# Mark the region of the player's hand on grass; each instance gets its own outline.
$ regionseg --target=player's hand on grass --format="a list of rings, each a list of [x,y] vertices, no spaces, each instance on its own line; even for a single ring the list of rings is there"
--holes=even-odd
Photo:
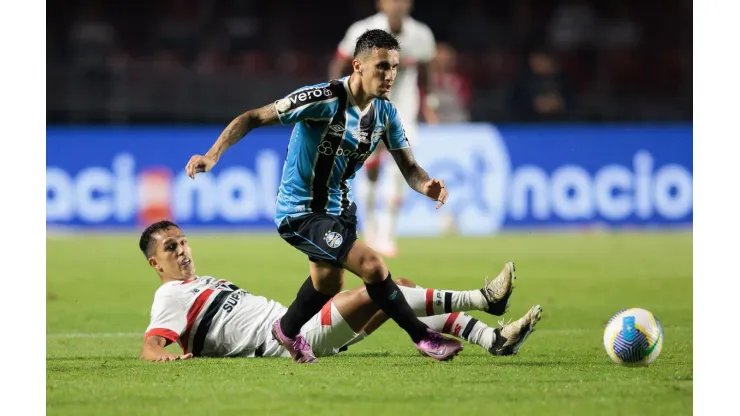
[[[172,354],[167,352],[163,352],[163,353],[156,357],[152,361],[158,362],[169,361],[181,360],[185,360],[193,358],[193,353],[183,354]]]
[[[435,209],[439,209],[446,202],[448,198],[448,194],[443,180],[431,179],[425,183],[423,187],[423,194],[427,196],[431,199],[438,202]]]
[[[193,155],[189,161],[186,166],[186,172],[188,176],[193,180],[195,176],[198,173],[210,171],[216,163],[214,159],[210,157],[201,155]]]

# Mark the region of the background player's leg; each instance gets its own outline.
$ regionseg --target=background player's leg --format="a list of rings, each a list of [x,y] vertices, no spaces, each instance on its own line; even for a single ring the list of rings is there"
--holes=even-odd
[[[287,313],[280,319],[280,326],[284,335],[290,338],[295,338],[304,324],[320,311],[323,306],[333,296],[340,291],[343,284],[344,274],[344,270],[325,263],[310,262],[310,276],[301,287],[298,292],[296,298],[288,308]]]
[[[375,246],[378,240],[379,235],[378,230],[378,218],[375,206],[376,202],[376,195],[378,191],[378,182],[380,170],[380,149],[377,149],[365,163],[364,166],[366,172],[367,180],[364,194],[364,202],[365,214],[363,218],[363,233],[365,239],[371,247]]]
[[[378,228],[377,248],[381,254],[388,257],[395,257],[398,255],[397,240],[398,217],[404,201],[405,192],[408,186],[403,176],[398,168],[394,166],[389,166],[388,176],[390,183],[390,189],[388,201],[388,217],[386,225]]]
[[[400,171],[391,160],[388,170],[389,190],[387,203],[388,211],[388,218],[383,227],[379,227],[377,249],[383,256],[390,257],[394,257],[398,256],[397,240],[398,218],[406,196],[409,189],[405,179]],[[402,119],[407,140],[412,148],[417,144],[417,129],[416,116],[402,115]],[[388,156],[387,151],[385,156]]]

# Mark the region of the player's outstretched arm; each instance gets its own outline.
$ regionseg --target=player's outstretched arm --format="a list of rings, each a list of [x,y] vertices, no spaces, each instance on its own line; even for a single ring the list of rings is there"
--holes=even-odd
[[[390,151],[395,161],[407,183],[411,188],[437,202],[436,208],[439,209],[447,200],[448,196],[444,181],[430,178],[426,171],[418,165],[409,146],[408,147]]]
[[[155,361],[153,362],[165,361],[182,360],[189,359],[193,357],[192,353],[184,354],[173,354],[165,350],[164,348],[167,344],[167,340],[163,337],[152,335],[154,336],[148,336],[145,340],[141,352],[140,358],[147,361]]]
[[[230,122],[210,149],[205,155],[194,155],[190,160],[186,166],[186,172],[192,179],[197,173],[210,171],[227,149],[237,143],[247,134],[252,130],[259,127],[276,124],[280,121],[274,104],[270,104],[260,108],[251,110],[240,115]]]

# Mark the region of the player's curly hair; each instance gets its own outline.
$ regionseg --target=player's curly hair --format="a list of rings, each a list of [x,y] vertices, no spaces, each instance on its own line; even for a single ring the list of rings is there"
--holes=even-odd
[[[151,256],[151,246],[153,239],[154,234],[160,231],[165,230],[172,227],[179,228],[178,225],[170,221],[163,220],[158,222],[157,222],[150,225],[145,229],[141,235],[139,243],[139,247],[140,249],[147,259]]]
[[[400,51],[400,46],[398,40],[390,33],[384,30],[378,29],[374,29],[365,31],[357,40],[354,55],[356,57],[363,52],[370,51],[374,48],[377,48]]]

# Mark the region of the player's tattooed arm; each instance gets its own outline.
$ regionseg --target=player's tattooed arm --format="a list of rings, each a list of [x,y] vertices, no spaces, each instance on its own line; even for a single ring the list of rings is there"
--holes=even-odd
[[[215,165],[226,150],[240,141],[247,133],[256,128],[275,124],[279,122],[277,113],[274,103],[263,107],[245,112],[237,117],[225,128],[216,141],[205,155],[194,155],[188,162],[185,169],[188,176],[193,180],[198,173],[210,171]]]
[[[419,166],[414,157],[409,147],[401,149],[393,150],[390,152],[409,186],[416,191],[428,197],[432,200],[437,202],[436,208],[439,209],[445,204],[448,198],[448,194],[443,180],[439,180],[430,178],[426,171]]]
[[[420,193],[424,194],[424,186],[430,179],[430,178],[426,171],[416,162],[410,147],[390,151],[396,163],[407,183],[411,188]]]
[[[205,156],[217,161],[227,149],[237,143],[252,130],[256,128],[276,124],[280,121],[274,104],[270,104],[260,108],[250,110],[236,117],[223,131],[217,140]]]

